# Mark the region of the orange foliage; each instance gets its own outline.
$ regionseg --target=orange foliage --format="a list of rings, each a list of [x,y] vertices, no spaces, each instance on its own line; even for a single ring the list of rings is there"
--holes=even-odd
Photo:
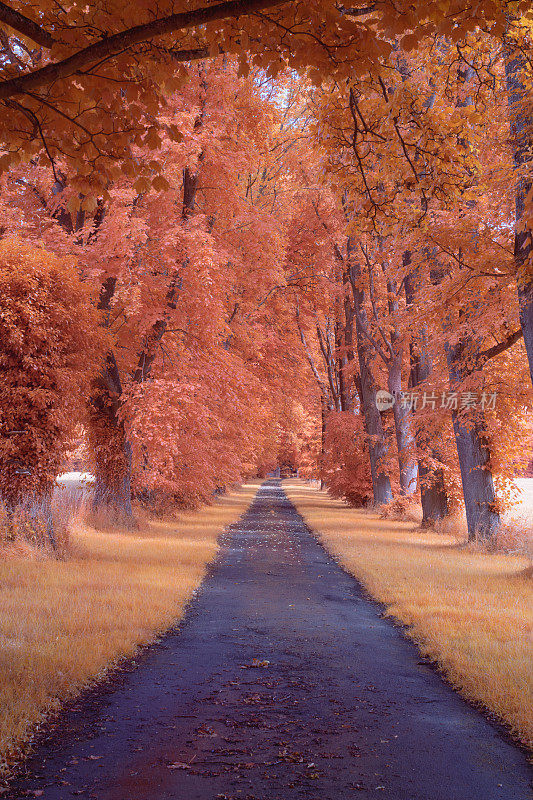
[[[507,28],[507,4],[495,2],[469,4],[462,0],[428,3],[400,0],[368,4],[355,11],[328,0],[313,0],[304,4],[266,0],[196,4],[166,0],[157,3],[93,0],[89,3],[74,1],[65,6],[52,0],[35,0],[31,4],[16,1],[13,6],[25,16],[2,32],[5,39],[0,70],[0,96],[8,107],[0,119],[0,137],[5,146],[0,164],[3,168],[16,166],[22,157],[39,158],[42,164],[65,162],[74,174],[75,190],[70,199],[70,211],[93,209],[98,189],[106,195],[109,186],[123,173],[158,190],[166,179],[159,153],[162,131],[157,119],[168,94],[187,84],[189,62],[222,54],[236,54],[241,74],[247,74],[252,64],[273,77],[286,67],[302,73],[309,66],[311,78],[317,85],[332,77],[340,86],[355,75],[365,75],[396,49],[392,44],[401,41],[407,52],[415,48],[423,34],[432,42],[440,36],[459,40],[469,31],[488,28],[497,37]],[[151,161],[138,161],[135,152],[138,146],[152,151]],[[178,122],[169,131],[177,140],[182,130]]]
[[[372,498],[372,488],[367,448],[361,417],[349,412],[331,412],[326,418],[325,444],[323,462],[322,475],[325,485],[333,497],[345,499],[351,506],[366,506]]]
[[[504,15],[499,6],[478,6],[486,26],[479,30],[470,8],[467,21],[455,0],[445,13],[426,7],[423,28],[415,27],[422,9],[405,3],[372,5],[361,14],[317,1],[304,9],[275,8],[275,19],[242,15],[236,28],[233,12],[201,29],[190,19],[182,31],[187,58],[174,49],[168,62],[164,36],[156,58],[149,48],[138,62],[125,50],[75,79],[63,71],[50,88],[46,74],[35,77],[35,91],[0,124],[7,146],[0,163],[9,168],[0,198],[0,223],[64,259],[75,256],[82,278],[97,292],[108,347],[87,397],[98,484],[143,497],[153,505],[192,505],[208,499],[219,487],[282,463],[316,477],[320,461],[331,492],[360,505],[369,499],[368,459],[381,481],[380,502],[387,502],[398,486],[405,495],[415,488],[417,466],[427,473],[421,488],[437,488],[451,508],[471,470],[458,460],[454,430],[461,424],[487,452],[482,473],[493,472],[505,499],[511,497],[510,481],[525,459],[521,443],[530,429],[530,386],[515,290],[528,271],[517,267],[515,204],[518,179],[528,179],[528,158],[517,166],[516,131],[520,116],[509,114],[505,65]],[[57,42],[44,59],[56,63],[81,47],[80,7],[70,7],[71,27],[58,27],[55,8],[43,0],[41,23],[53,27]],[[113,35],[150,16],[142,3],[134,12],[119,3],[113,13],[98,3],[90,10],[98,29]],[[444,407],[440,398],[450,391],[499,396],[496,406],[480,410]],[[434,404],[398,412],[401,399],[412,387]],[[376,412],[375,391],[387,388],[397,396],[392,412]],[[529,33],[513,22],[512,32],[529,53]],[[73,101],[80,105],[81,128],[64,112]],[[16,70],[30,74],[35,68],[21,53]],[[120,70],[125,78],[121,94],[112,90]],[[44,112],[39,92],[50,90]],[[423,376],[416,371],[423,360],[430,365]],[[323,415],[327,420],[323,443],[319,434]],[[295,14],[288,30],[282,21]]]
[[[90,380],[96,369],[101,350],[101,338],[97,332],[97,316],[89,287],[80,282],[73,259],[60,258],[14,238],[5,238],[0,243],[0,293],[2,300],[0,319],[0,428],[0,495],[11,506],[27,495],[38,495],[49,492],[51,484],[57,474],[69,436],[80,413]]]

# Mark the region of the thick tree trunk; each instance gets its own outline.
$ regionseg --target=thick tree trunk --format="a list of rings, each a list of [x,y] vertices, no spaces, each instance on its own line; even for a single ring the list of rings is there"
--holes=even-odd
[[[122,390],[118,367],[114,354],[109,351],[99,377],[94,381],[88,402],[91,425],[89,435],[94,445],[95,473],[95,486],[92,501],[92,510],[110,520],[116,520],[121,526],[136,527],[131,504],[131,471],[132,467],[131,448],[126,439],[123,424],[119,418],[119,412]],[[85,221],[85,212],[79,211],[75,218],[61,207],[53,215],[68,234],[75,234],[80,231]],[[117,281],[116,277],[110,275],[102,284],[97,308],[105,314],[109,312]],[[99,201],[94,220],[94,227],[91,237],[95,237],[105,215],[105,206]],[[56,180],[53,191],[54,195],[64,191],[67,182]]]
[[[118,368],[114,354],[109,351],[105,364],[99,377],[95,382],[90,400],[89,412],[91,423],[90,427],[95,463],[95,484],[92,501],[92,511],[111,524],[132,528],[137,526],[133,513],[131,501],[131,482],[132,460],[131,447],[127,439],[120,413],[122,389]]]
[[[415,455],[415,444],[412,430],[409,407],[401,404],[401,358],[395,358],[388,364],[388,389],[395,399],[393,407],[400,476],[400,490],[402,495],[409,496],[417,490],[417,465]]]
[[[100,520],[132,529],[138,526],[133,514],[131,498],[131,483],[132,461],[131,447],[128,443],[120,413],[122,390],[119,370],[114,353],[109,350],[100,374],[93,384],[89,405],[90,426],[89,431],[95,463],[95,483],[91,503],[93,512]],[[116,286],[116,277],[108,277],[102,286],[98,306],[99,310],[108,312]]]
[[[335,333],[336,355],[338,367],[338,381],[340,406],[342,411],[346,411],[353,412],[354,408],[351,390],[353,383],[347,375],[347,370],[350,362],[350,358],[353,359],[353,310],[349,317],[346,313],[347,310],[345,301],[344,308],[337,299],[336,306],[336,316]]]
[[[122,391],[119,369],[113,352],[109,352],[101,374],[94,386],[90,406],[96,468],[96,480],[92,503],[94,511],[112,524],[135,528],[137,524],[133,514],[131,498],[132,452],[120,415]],[[149,379],[161,341],[168,327],[169,316],[176,308],[181,287],[181,269],[177,268],[170,281],[161,317],[155,321],[145,334],[132,377],[133,384],[140,384]],[[193,212],[198,185],[199,174],[186,168],[183,171],[183,194],[182,218],[185,224]],[[99,302],[99,310],[108,311],[115,289],[116,278],[109,278],[103,285]]]
[[[530,277],[531,273],[530,264],[533,243],[532,232],[529,226],[524,227],[521,223],[526,207],[526,200],[532,189],[531,170],[527,167],[531,162],[532,129],[529,106],[526,102],[530,93],[526,87],[529,83],[528,66],[524,53],[515,46],[513,42],[507,42],[505,49],[505,70],[511,131],[513,139],[515,167],[518,173],[516,186],[515,205],[516,228],[514,246],[514,256],[517,280],[520,322],[529,365],[530,375],[533,383],[533,282]]]
[[[398,333],[396,321],[398,317],[398,292],[396,280],[387,280],[389,318],[393,322],[390,333],[390,354],[386,361],[388,386],[389,392],[394,398],[393,410],[398,456],[401,494],[405,496],[413,495],[417,488],[417,470],[416,451],[412,427],[411,410],[407,404],[402,404],[402,374],[403,346]]]
[[[132,510],[131,495],[131,476],[132,460],[131,447],[124,436],[119,460],[115,458],[111,475],[108,461],[96,463],[96,479],[93,494],[92,503],[93,511],[101,515],[112,524],[130,528],[138,526]]]
[[[485,541],[489,540],[498,530],[500,522],[490,462],[490,453],[483,411],[471,411],[466,418],[453,409],[452,420],[459,461],[467,522],[469,540],[479,539]],[[451,385],[455,388],[462,376],[462,355],[466,345],[460,344],[453,348],[447,347],[447,356]]]
[[[366,341],[361,333],[357,331],[357,320],[356,323],[356,332],[362,406],[365,428],[369,445],[369,453],[374,501],[374,505],[379,505],[390,502],[393,498],[392,490],[389,477],[384,470],[383,464],[388,450],[382,423],[381,416],[376,404],[376,390],[370,367]]]
[[[448,499],[444,479],[444,471],[442,468],[434,469],[427,466],[421,461],[419,461],[419,479],[423,514],[422,527],[430,527],[440,520],[445,518],[449,514]],[[431,448],[430,455],[436,460],[440,460],[440,454],[435,448]]]
[[[15,498],[4,499],[6,515],[6,541],[15,541],[19,532],[28,524],[40,535],[43,531],[52,551],[57,552],[57,544],[52,507],[52,491],[51,486],[49,490],[29,494],[16,500]]]
[[[490,455],[484,413],[473,410],[467,415],[459,416],[458,411],[452,410],[452,420],[459,461],[468,529],[468,540],[477,539],[488,540],[497,532],[500,522],[490,464]],[[456,387],[466,373],[463,356],[468,349],[479,350],[471,339],[463,338],[456,346],[446,348],[451,387]],[[467,66],[459,69],[461,81],[467,84],[473,77],[473,67]],[[471,105],[473,101],[469,95],[456,103],[458,108]]]
[[[448,499],[444,479],[444,472],[443,468],[433,469],[425,464],[422,454],[427,447],[426,443],[421,441],[419,432],[414,431],[419,455],[418,468],[421,502],[423,513],[422,525],[427,528],[448,515]],[[415,340],[411,341],[410,348],[411,366],[409,383],[411,388],[417,387],[429,378],[432,368],[430,357],[428,351],[426,331],[423,327]],[[415,287],[416,281],[415,274],[409,273],[405,281],[405,293],[407,306],[414,306],[416,291]],[[429,454],[432,459],[442,462],[442,455],[436,444],[432,443],[429,448]],[[410,253],[408,257],[410,262]]]
[[[392,490],[389,477],[384,468],[384,462],[388,449],[380,413],[376,403],[376,389],[370,365],[369,345],[361,329],[360,320],[366,321],[366,313],[364,307],[364,292],[357,287],[358,271],[358,264],[351,259],[352,251],[352,242],[348,240],[348,256],[350,260],[349,273],[349,278],[354,300],[357,351],[359,366],[359,389],[365,428],[368,440],[370,465],[373,489],[374,505],[379,505],[390,502],[393,498]]]
[[[496,509],[496,499],[490,463],[490,451],[488,443],[484,412],[472,410],[468,415],[459,416],[458,411],[452,410],[452,420],[460,468],[469,539],[489,540],[498,529],[500,522],[499,514]],[[447,346],[446,350],[451,387],[457,387],[466,373],[463,356],[466,350],[472,349],[475,351],[479,349],[471,339],[465,337],[454,347]],[[472,79],[474,72],[472,67],[466,66],[459,69],[459,79],[466,84]],[[457,102],[457,108],[466,107],[472,104],[472,97],[467,96]]]
[[[499,515],[496,509],[496,500],[492,474],[490,470],[490,452],[486,443],[484,426],[477,420],[471,425],[467,426],[459,421],[457,412],[452,412],[453,424],[459,459],[466,514],[468,527],[468,536],[469,540],[479,539],[488,541],[498,530],[500,523]]]

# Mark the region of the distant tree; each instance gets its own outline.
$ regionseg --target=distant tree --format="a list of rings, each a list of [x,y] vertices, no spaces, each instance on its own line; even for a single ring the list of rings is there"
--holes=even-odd
[[[322,475],[325,486],[333,496],[344,499],[353,506],[365,506],[372,501],[372,483],[368,453],[368,445],[365,440],[364,424],[361,415],[348,412],[330,412],[326,420],[324,461]]]

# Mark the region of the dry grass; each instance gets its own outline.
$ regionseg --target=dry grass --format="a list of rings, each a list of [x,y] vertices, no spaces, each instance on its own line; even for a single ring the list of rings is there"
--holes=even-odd
[[[367,589],[371,595],[385,604],[389,615],[409,626],[408,631],[423,653],[436,661],[452,683],[469,699],[479,703],[507,724],[524,744],[533,747],[533,582],[529,558],[522,556],[476,551],[454,536],[420,529],[416,523],[382,519],[375,512],[348,508],[342,501],[332,500],[327,494],[299,481],[285,481],[284,488],[298,510],[326,547]]]
[[[6,773],[13,760],[19,757],[42,720],[63,702],[100,677],[121,658],[131,656],[140,645],[150,642],[180,617],[187,601],[204,576],[206,567],[216,554],[218,534],[245,511],[257,489],[258,483],[250,483],[196,512],[187,512],[170,521],[143,521],[139,531],[103,532],[79,525],[73,530],[68,559],[27,558],[26,545],[20,542],[0,554],[0,704],[2,708],[0,723],[0,773]]]

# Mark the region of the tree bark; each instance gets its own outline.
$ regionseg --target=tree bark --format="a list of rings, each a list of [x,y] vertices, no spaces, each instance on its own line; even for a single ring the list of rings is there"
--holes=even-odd
[[[468,529],[468,540],[480,539],[487,542],[499,529],[500,519],[497,509],[495,492],[490,463],[490,452],[483,411],[471,411],[467,418],[460,416],[457,410],[452,410],[452,420],[458,455]],[[463,342],[454,347],[447,347],[447,357],[452,388],[458,384],[462,377],[462,357],[465,347]]]
[[[457,412],[453,411],[452,415],[454,431],[459,458],[468,530],[468,540],[480,539],[485,541],[490,539],[498,530],[500,523],[499,514],[496,509],[496,500],[492,474],[490,470],[490,452],[486,443],[484,427],[477,420],[473,427],[466,427],[458,418]]]
[[[395,323],[390,331],[390,356],[387,362],[388,382],[388,388],[395,401],[393,408],[399,467],[400,489],[402,495],[407,496],[414,494],[417,488],[417,477],[418,469],[415,454],[415,443],[411,421],[411,412],[409,406],[401,403],[402,393],[402,372],[403,348]],[[397,319],[398,311],[398,291],[396,281],[387,280],[389,316],[391,320]]]
[[[91,504],[93,513],[98,515],[99,520],[131,529],[138,526],[132,510],[131,489],[132,453],[120,414],[122,395],[122,387],[119,370],[114,353],[111,349],[106,355],[105,362],[99,375],[93,383],[89,404],[90,434],[95,465],[95,482]],[[99,310],[105,312],[109,310],[116,286],[116,277],[108,277],[102,285],[98,305]]]
[[[132,455],[131,446],[127,439],[123,422],[120,416],[122,389],[119,372],[114,354],[111,350],[107,355],[105,364],[99,376],[94,383],[89,408],[95,465],[95,484],[92,501],[92,510],[111,524],[135,529],[137,523],[133,514],[131,499],[131,485]]]
[[[89,432],[94,458],[95,483],[91,504],[93,512],[110,523],[129,528],[138,527],[131,505],[131,485],[132,453],[120,414],[122,388],[119,371],[114,353],[111,349],[106,355],[100,374],[93,383],[88,401],[88,410],[91,423]],[[74,219],[70,213],[61,208],[53,215],[66,232],[73,235],[80,231],[85,221],[85,212],[79,211]],[[117,282],[116,276],[108,276],[102,284],[97,308],[105,314],[109,312]],[[105,207],[99,202],[94,219],[94,237],[105,216]],[[64,190],[66,183],[58,180],[54,187],[54,194]]]
[[[388,451],[380,413],[376,404],[376,390],[370,367],[367,343],[360,331],[357,330],[358,326],[356,321],[357,350],[359,363],[360,384],[362,399],[362,406],[365,428],[369,443],[369,453],[374,501],[374,505],[379,505],[390,502],[393,498],[392,490],[389,477],[384,470],[383,463]]]
[[[133,47],[163,35],[179,31],[186,32],[210,22],[228,19],[234,19],[276,6],[286,4],[290,0],[229,0],[224,2],[170,15],[141,24],[111,35],[105,35],[98,41],[57,62],[53,62],[23,75],[0,82],[0,99],[6,99],[41,87],[45,89],[58,80],[75,76],[78,71],[94,63],[106,60]],[[199,58],[207,58],[210,54],[207,47],[182,50],[175,49],[172,54],[174,61],[188,61]],[[48,33],[40,29],[42,36],[47,37]]]
[[[483,411],[472,410],[467,414],[460,415],[456,410],[452,410],[452,420],[458,455],[468,529],[468,540],[480,539],[487,541],[497,532],[500,523],[490,462],[490,454],[485,419]],[[465,366],[464,353],[472,349],[479,355],[479,343],[467,333],[455,346],[446,346],[446,352],[451,388],[456,388],[472,368]],[[473,68],[468,65],[459,69],[459,80],[466,85],[473,77]],[[456,103],[458,108],[469,106],[473,102],[472,97],[467,96]],[[435,283],[442,280],[442,270],[437,270],[433,279]],[[473,362],[477,364],[478,357],[474,357]],[[472,362],[472,357],[467,362]]]
[[[354,412],[354,408],[351,390],[352,383],[349,379],[346,373],[349,365],[353,358],[353,311],[350,306],[348,311],[346,300],[343,307],[337,298],[336,305],[335,340],[336,346],[336,358],[338,366],[338,381],[340,406],[342,411]]]
[[[359,388],[366,433],[368,438],[371,473],[373,489],[374,505],[379,505],[390,502],[393,498],[392,490],[389,477],[384,468],[384,462],[388,449],[381,418],[376,402],[376,389],[370,365],[369,345],[361,329],[360,320],[364,320],[366,313],[364,307],[364,293],[357,285],[360,269],[356,261],[352,259],[353,244],[350,238],[348,242],[349,276],[354,300],[356,329],[356,338],[359,367]]]
[[[324,487],[324,482],[323,478],[324,468],[325,443],[326,437],[326,427],[327,405],[327,401],[323,394],[321,396],[321,447],[319,467],[319,483],[321,491]]]
[[[426,447],[425,443],[421,441],[420,433],[415,430],[415,437],[419,456],[418,465],[420,492],[423,515],[422,525],[427,528],[448,515],[448,501],[444,478],[444,472],[442,468],[434,469],[427,466],[421,455]],[[432,371],[432,367],[427,345],[427,334],[424,326],[415,339],[411,341],[410,346],[411,367],[410,372],[410,387],[415,388],[428,379]],[[416,277],[412,272],[406,276],[405,287],[406,305],[411,308],[414,304],[416,291],[415,287]],[[442,455],[435,443],[430,443],[429,454],[432,459],[442,462]]]
[[[529,366],[531,379],[533,383],[533,281],[527,277],[533,242],[531,229],[521,223],[526,207],[526,200],[531,201],[532,180],[530,170],[524,175],[524,167],[530,164],[532,138],[530,112],[526,102],[529,94],[526,87],[527,65],[526,57],[514,42],[508,41],[504,47],[505,63],[505,71],[511,131],[514,149],[514,161],[517,174],[515,201],[515,215],[516,223],[514,243],[514,257],[517,280],[520,322]]]
[[[145,334],[132,377],[133,383],[140,384],[149,378],[158,350],[161,341],[168,327],[169,313],[176,309],[182,284],[181,271],[188,261],[186,260],[181,269],[177,266],[169,284],[161,317],[155,321]],[[184,225],[193,213],[198,186],[199,176],[199,170],[193,172],[187,166],[183,171],[183,199],[181,215]],[[205,105],[195,121],[195,130],[201,127]],[[199,157],[199,164],[203,161],[204,154],[203,150]]]
[[[392,359],[388,365],[388,389],[395,399],[393,410],[399,464],[400,490],[402,495],[408,496],[414,493],[417,487],[417,464],[414,455],[414,436],[412,431],[409,406],[401,404],[401,355]]]

